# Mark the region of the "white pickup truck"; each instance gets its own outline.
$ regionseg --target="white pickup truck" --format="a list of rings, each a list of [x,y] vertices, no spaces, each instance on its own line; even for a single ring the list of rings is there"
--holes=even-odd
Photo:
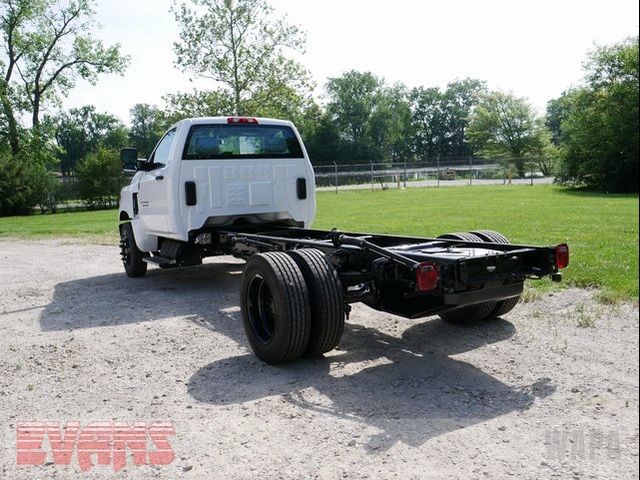
[[[551,247],[512,246],[502,234],[487,230],[445,234],[433,239],[310,229],[316,210],[314,173],[301,137],[290,121],[243,117],[214,117],[182,120],[167,131],[147,159],[138,159],[134,148],[121,151],[124,170],[136,172],[129,185],[122,189],[119,210],[122,262],[129,277],[144,277],[149,263],[164,268],[199,265],[206,256],[233,255],[247,260],[240,287],[240,301],[245,331],[254,353],[267,364],[291,361],[303,355],[320,355],[333,349],[339,342],[350,303],[362,302],[376,309],[411,318],[437,314],[450,322],[471,322],[499,316],[513,309],[519,300],[525,279],[548,276],[560,282],[559,269],[568,266],[569,252],[566,243]]]
[[[147,160],[138,163],[136,173],[130,185],[122,190],[120,198],[120,220],[130,220],[138,247],[145,252],[160,251],[163,240],[170,239],[181,242],[189,242],[189,233],[203,228],[238,223],[278,223],[285,225],[310,226],[315,215],[314,174],[298,132],[291,122],[267,119],[217,117],[183,120],[167,131]]]

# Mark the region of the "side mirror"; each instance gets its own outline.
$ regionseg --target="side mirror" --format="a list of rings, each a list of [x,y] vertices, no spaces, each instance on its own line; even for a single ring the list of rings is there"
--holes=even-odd
[[[138,170],[138,166],[137,151],[135,148],[125,148],[120,150],[120,159],[123,172],[128,173],[134,173]]]
[[[139,171],[149,171],[153,169],[154,168],[154,164],[144,159],[137,159],[136,166],[136,170]]]

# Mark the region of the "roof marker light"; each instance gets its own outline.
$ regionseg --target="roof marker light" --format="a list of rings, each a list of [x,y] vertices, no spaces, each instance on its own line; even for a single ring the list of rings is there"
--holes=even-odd
[[[258,124],[258,122],[256,118],[246,117],[228,117],[227,120],[228,124],[232,125],[237,124]]]

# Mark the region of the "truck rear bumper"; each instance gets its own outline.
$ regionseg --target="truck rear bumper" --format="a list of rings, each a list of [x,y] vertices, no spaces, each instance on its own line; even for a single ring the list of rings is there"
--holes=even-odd
[[[444,294],[444,305],[453,307],[458,306],[463,306],[481,303],[489,301],[498,301],[517,296],[522,294],[523,288],[523,282],[513,284],[487,287],[481,289],[453,294]]]

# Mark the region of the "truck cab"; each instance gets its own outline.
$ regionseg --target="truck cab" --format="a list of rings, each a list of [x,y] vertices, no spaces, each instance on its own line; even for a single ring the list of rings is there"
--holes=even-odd
[[[158,252],[164,240],[187,242],[199,231],[212,228],[251,224],[269,224],[285,226],[310,227],[315,215],[315,184],[314,173],[302,140],[294,125],[288,121],[262,118],[234,117],[208,117],[182,120],[171,127],[163,136],[147,159],[124,167],[136,171],[130,184],[122,189],[120,199],[120,220],[130,221],[137,247],[143,252]],[[135,152],[129,152],[129,158],[137,158]]]

